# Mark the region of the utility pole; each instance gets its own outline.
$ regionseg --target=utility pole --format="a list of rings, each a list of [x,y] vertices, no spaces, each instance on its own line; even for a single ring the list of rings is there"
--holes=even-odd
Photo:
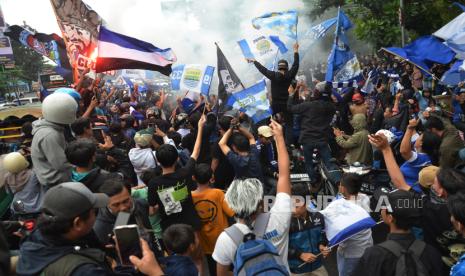
[[[405,36],[404,19],[404,0],[400,0],[399,15],[399,22],[401,30],[401,44],[403,48],[405,45]]]

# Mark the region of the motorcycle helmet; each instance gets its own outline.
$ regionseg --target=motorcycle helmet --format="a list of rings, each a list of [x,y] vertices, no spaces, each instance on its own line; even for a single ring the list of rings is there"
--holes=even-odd
[[[73,123],[76,119],[76,114],[78,107],[77,103],[73,97],[66,93],[53,93],[44,99],[42,106],[42,112],[44,119],[50,122],[60,124],[69,124]]]
[[[13,152],[6,155],[3,160],[3,165],[6,170],[11,173],[14,174],[18,173],[29,167],[29,163],[24,156],[17,152]]]

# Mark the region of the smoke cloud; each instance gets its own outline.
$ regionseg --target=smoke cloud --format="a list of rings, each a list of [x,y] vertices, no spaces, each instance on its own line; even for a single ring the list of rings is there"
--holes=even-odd
[[[305,33],[311,25],[304,13],[306,8],[303,2],[299,0],[288,1],[284,0],[271,1],[263,0],[246,1],[242,0],[163,0],[159,1],[147,0],[130,1],[124,0],[113,0],[109,1],[95,0],[84,0],[102,16],[106,23],[107,27],[115,31],[147,41],[161,48],[172,47],[178,58],[178,63],[201,63],[216,66],[216,49],[214,42],[218,43],[234,69],[246,86],[253,84],[257,80],[257,72],[253,65],[247,64],[236,42],[240,39],[258,34],[263,34],[264,30],[257,31],[252,27],[251,20],[256,17],[268,12],[295,9],[299,12],[299,35]],[[293,40],[288,42],[287,47],[292,51]],[[212,86],[212,90],[216,89],[215,82]],[[292,62],[292,55],[289,54],[290,62]]]

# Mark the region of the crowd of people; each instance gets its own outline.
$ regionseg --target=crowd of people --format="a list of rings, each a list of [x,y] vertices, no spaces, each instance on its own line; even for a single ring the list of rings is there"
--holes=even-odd
[[[30,275],[263,275],[328,275],[328,258],[335,253],[338,275],[465,275],[465,162],[463,132],[465,128],[465,86],[447,87],[414,66],[388,57],[362,57],[363,78],[358,87],[334,88],[333,83],[323,81],[325,68],[319,64],[312,70],[311,78],[295,78],[299,72],[299,47],[295,44],[293,65],[281,59],[273,72],[254,60],[248,60],[269,80],[272,117],[256,124],[244,113],[227,109],[213,96],[190,100],[169,98],[164,90],[142,95],[136,86],[128,93],[112,87],[108,90],[83,72],[74,87],[59,89],[42,99],[42,118],[22,125],[23,138],[18,150],[1,156],[1,180],[9,201],[1,226],[0,268],[5,274]],[[386,225],[389,233],[377,242],[370,228],[355,233],[335,246],[329,244],[325,231],[325,216],[309,207],[309,201],[298,205],[294,198],[315,198],[321,195],[322,176],[316,168],[316,155],[329,170],[351,167],[336,183],[337,198],[356,205]],[[137,225],[142,253],[131,255],[127,263],[114,231],[123,213],[129,214],[125,225]],[[361,190],[365,179],[358,173],[360,167],[387,172],[391,185],[375,188],[369,196]],[[295,149],[303,154],[304,171],[294,172]],[[25,214],[37,214],[33,229],[26,229],[25,222],[17,218]],[[291,182],[291,173],[306,173],[309,181],[296,183]],[[269,198],[273,203],[271,208],[266,208]]]

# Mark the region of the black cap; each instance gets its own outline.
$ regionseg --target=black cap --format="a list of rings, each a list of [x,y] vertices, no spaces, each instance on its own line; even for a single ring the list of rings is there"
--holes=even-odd
[[[288,62],[286,60],[282,59],[283,60],[279,60],[278,63],[278,70],[287,69],[288,69]]]
[[[77,182],[67,182],[56,186],[47,191],[42,204],[41,211],[57,220],[63,220],[72,219],[82,214],[91,209],[98,208],[102,208],[107,206],[109,200],[108,196],[102,193],[92,193],[84,184]]]
[[[423,206],[422,198],[419,196],[415,196],[411,191],[401,190],[397,189],[389,192],[388,190],[384,189],[379,189],[374,193],[373,198],[378,202],[377,206],[383,208],[387,209],[388,213],[391,213],[394,217],[404,219],[410,219],[414,220],[420,218],[422,214],[421,210]]]

